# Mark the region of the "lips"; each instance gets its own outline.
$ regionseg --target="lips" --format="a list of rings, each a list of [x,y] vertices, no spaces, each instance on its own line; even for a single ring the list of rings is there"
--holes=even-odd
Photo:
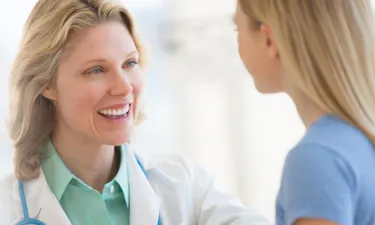
[[[111,119],[117,119],[126,118],[129,114],[131,107],[132,104],[125,104],[125,105],[121,107],[109,108],[102,109],[98,111],[99,114],[104,117]]]

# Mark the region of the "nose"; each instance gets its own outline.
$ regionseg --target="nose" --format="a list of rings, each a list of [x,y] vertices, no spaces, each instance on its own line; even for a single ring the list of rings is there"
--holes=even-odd
[[[110,90],[110,95],[116,96],[117,95],[122,95],[126,96],[130,95],[133,91],[133,87],[131,82],[128,76],[122,71],[116,71],[115,75],[114,73],[111,80],[111,84],[112,83]]]

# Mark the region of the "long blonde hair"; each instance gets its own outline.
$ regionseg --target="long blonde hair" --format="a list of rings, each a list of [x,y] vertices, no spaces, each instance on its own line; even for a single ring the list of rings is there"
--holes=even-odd
[[[60,57],[72,34],[78,31],[106,21],[117,21],[123,23],[127,28],[132,36],[140,55],[140,65],[144,67],[144,53],[140,42],[136,34],[133,20],[130,14],[122,5],[109,0],[39,0],[34,7],[26,22],[19,52],[14,63],[10,78],[10,109],[8,125],[10,136],[15,149],[14,160],[15,173],[18,179],[29,180],[38,177],[40,172],[40,161],[43,155],[42,147],[55,127],[56,113],[52,102],[41,95],[42,91],[47,87],[54,84]],[[144,114],[140,113],[137,119],[140,123]]]
[[[258,29],[262,23],[269,25],[280,52],[280,59],[287,70],[288,74],[313,102],[322,110],[340,117],[359,128],[375,143],[375,23],[372,0],[238,0],[241,7],[249,19],[251,29]]]

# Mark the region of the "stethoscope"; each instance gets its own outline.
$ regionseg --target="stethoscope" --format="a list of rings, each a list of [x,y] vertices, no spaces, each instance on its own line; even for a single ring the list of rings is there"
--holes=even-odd
[[[41,221],[38,220],[33,218],[30,218],[28,210],[28,208],[25,195],[24,186],[23,182],[19,180],[18,183],[20,197],[22,206],[23,216],[23,220],[22,220],[15,224],[18,225],[47,225]],[[142,163],[137,156],[135,156],[136,160],[144,175],[147,177],[145,169]],[[161,219],[159,214],[158,222],[157,225],[162,225]]]

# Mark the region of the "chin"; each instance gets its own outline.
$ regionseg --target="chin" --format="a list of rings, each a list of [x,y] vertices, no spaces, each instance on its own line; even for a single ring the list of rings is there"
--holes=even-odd
[[[259,93],[264,94],[275,94],[280,92],[278,91],[271,90],[267,89],[264,89],[256,88]]]
[[[274,94],[282,92],[283,91],[279,88],[277,88],[273,86],[262,85],[255,83],[255,87],[258,92],[262,94]]]
[[[118,146],[127,143],[131,141],[132,133],[133,132],[121,132],[117,133],[113,133],[106,135],[104,136],[106,137],[101,137],[102,139],[103,144],[107,145]]]

